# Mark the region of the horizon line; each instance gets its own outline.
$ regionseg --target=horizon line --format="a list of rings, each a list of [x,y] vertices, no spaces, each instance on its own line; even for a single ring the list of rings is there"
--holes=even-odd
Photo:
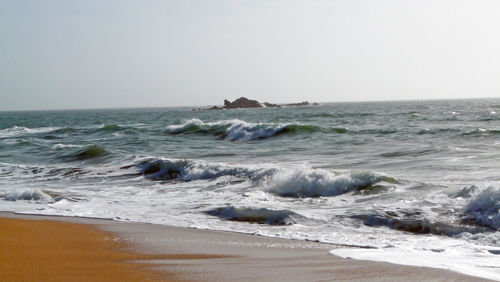
[[[144,109],[151,109],[174,108],[189,108],[196,109],[207,110],[210,108],[203,108],[206,107],[218,106],[222,104],[210,104],[206,105],[190,105],[168,106],[149,106],[127,107],[105,107],[83,108],[63,108],[55,109],[57,108],[24,109],[20,109],[8,110],[0,109],[0,113],[11,112],[30,112],[57,111],[76,111],[109,110],[121,110]],[[392,102],[414,102],[437,101],[467,100],[495,99],[500,99],[500,97],[467,97],[465,98],[428,98],[424,99],[414,98],[403,99],[371,100],[358,100],[336,101],[324,101],[320,102],[315,101],[311,101],[305,100],[311,104],[313,103],[324,104],[332,104],[339,103],[337,104],[348,103],[369,103]],[[279,105],[282,104],[296,103],[298,102],[284,102],[280,103],[275,103]]]

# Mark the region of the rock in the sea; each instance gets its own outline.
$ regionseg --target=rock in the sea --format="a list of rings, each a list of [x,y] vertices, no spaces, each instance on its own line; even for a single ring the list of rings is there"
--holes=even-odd
[[[300,103],[295,103],[287,104],[284,106],[305,106],[310,105],[309,102],[305,101]]]
[[[210,110],[236,109],[241,108],[251,108],[270,107],[275,107],[280,109],[281,105],[265,102],[262,104],[255,100],[253,100],[243,97],[241,97],[231,102],[225,98],[224,102],[224,106],[222,107],[213,106]],[[304,102],[298,103],[296,103],[286,104],[282,106],[307,106],[312,104],[308,103],[310,102],[304,101]],[[311,105],[314,105],[319,105],[316,103]]]
[[[241,97],[232,102],[230,102],[227,100],[224,101],[224,108],[227,109],[246,108],[250,108],[263,107],[259,102],[255,100],[251,100],[244,97]]]
[[[278,108],[282,106],[275,104],[273,104],[268,102],[264,102],[263,105],[266,107],[278,107]]]

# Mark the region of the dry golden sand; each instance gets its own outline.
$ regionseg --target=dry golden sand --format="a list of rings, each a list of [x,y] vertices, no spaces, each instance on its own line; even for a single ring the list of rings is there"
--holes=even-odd
[[[153,266],[133,261],[153,259],[201,259],[212,258],[216,256],[191,254],[142,255],[124,251],[127,245],[114,241],[112,235],[95,229],[91,225],[60,222],[53,221],[0,218],[0,280],[5,281],[151,281],[159,280],[168,281],[178,280],[173,274],[165,272],[157,272],[147,269]]]
[[[132,254],[120,250],[120,243],[113,241],[108,234],[96,230],[88,225],[47,221],[0,218],[0,272],[2,281],[119,281],[126,280],[145,281],[158,279],[153,272],[147,270],[143,264],[129,262],[133,260],[147,259],[147,256]]]

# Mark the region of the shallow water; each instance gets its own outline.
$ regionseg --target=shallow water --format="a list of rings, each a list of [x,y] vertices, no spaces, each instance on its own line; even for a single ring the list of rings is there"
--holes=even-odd
[[[221,111],[193,111],[189,108],[24,112],[0,112],[0,209],[22,212],[100,217],[234,231],[367,247],[371,250],[333,251],[340,255],[446,268],[493,279],[500,277],[500,175],[498,167],[500,152],[500,99],[478,100],[323,104],[318,106],[225,110]]]

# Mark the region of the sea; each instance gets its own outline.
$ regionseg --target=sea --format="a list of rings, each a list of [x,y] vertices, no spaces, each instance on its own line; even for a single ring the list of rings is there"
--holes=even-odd
[[[234,109],[230,110],[194,110],[190,108],[158,108],[0,112],[0,210],[34,214],[92,217],[236,232],[337,244],[330,253],[337,256],[447,269],[500,281],[500,99],[334,103],[295,107]]]

